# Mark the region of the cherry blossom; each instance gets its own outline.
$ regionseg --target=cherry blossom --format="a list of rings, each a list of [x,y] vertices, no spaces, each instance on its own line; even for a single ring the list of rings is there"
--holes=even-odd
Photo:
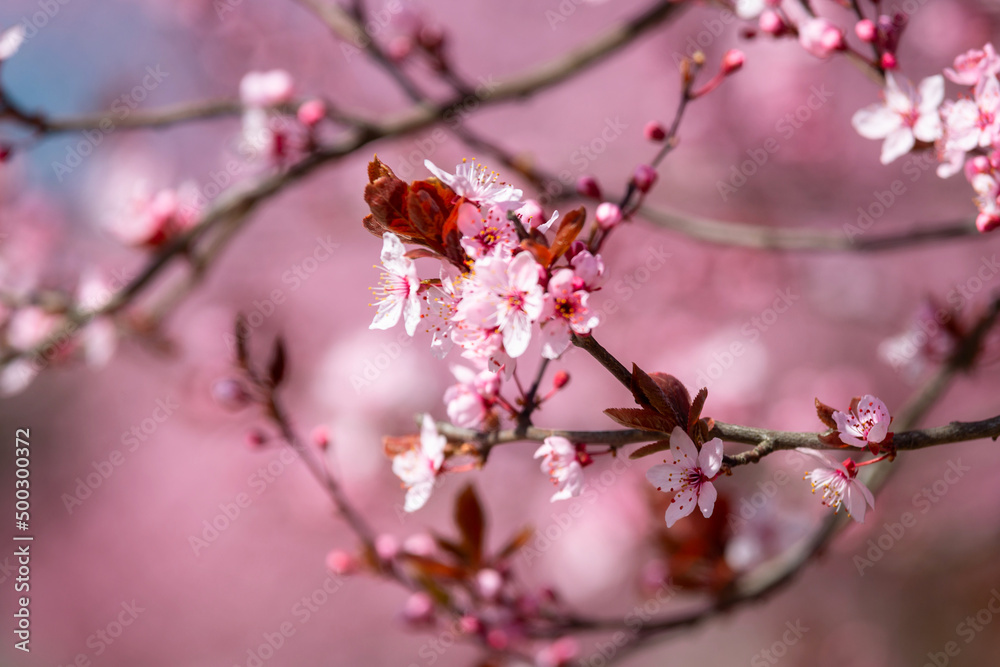
[[[802,47],[813,55],[822,58],[826,58],[835,51],[844,49],[844,41],[843,32],[828,20],[823,18],[809,18],[799,25],[799,40]]]
[[[412,337],[420,320],[421,304],[418,294],[420,284],[413,261],[405,256],[405,248],[396,234],[387,232],[383,236],[382,263],[385,269],[382,274],[379,287],[373,289],[373,293],[379,297],[377,304],[378,310],[369,328],[374,329],[388,329],[395,325],[402,316],[406,333]]]
[[[474,160],[464,160],[458,165],[454,174],[443,171],[428,159],[423,163],[430,172],[458,195],[482,207],[490,207],[498,205],[505,209],[512,208],[519,203],[523,195],[522,191],[504,182],[498,180],[499,176]]]
[[[849,459],[843,463],[839,463],[814,450],[799,447],[796,451],[818,462],[820,465],[807,473],[804,478],[810,480],[814,494],[817,488],[823,489],[822,504],[835,509],[835,514],[843,505],[849,516],[859,523],[863,523],[867,507],[874,509],[874,499],[870,490],[856,477],[857,466]]]
[[[0,32],[0,63],[14,55],[19,49],[25,40],[25,29],[23,24],[19,24]]]
[[[464,203],[460,206],[457,218],[457,226],[463,237],[460,242],[469,257],[475,260],[487,256],[510,257],[514,249],[518,247],[518,239],[513,224],[507,219],[505,210],[499,206],[493,206],[483,213],[474,204]]]
[[[971,50],[957,57],[954,62],[954,68],[946,68],[944,72],[945,76],[952,81],[959,84],[973,86],[977,85],[983,77],[1000,74],[1000,59],[991,43],[987,43],[982,50]]]
[[[541,470],[549,476],[553,484],[557,486],[558,490],[551,498],[551,502],[578,496],[582,491],[584,484],[582,468],[578,455],[576,446],[564,437],[556,436],[551,436],[544,439],[544,444],[535,451],[534,458],[542,457]]]
[[[505,351],[514,359],[524,353],[530,341],[532,325],[541,315],[544,304],[543,291],[539,284],[539,272],[541,268],[529,253],[523,252],[511,259],[496,257],[486,257],[475,262],[472,279],[467,282],[455,319],[485,329],[495,328],[502,336]]]
[[[580,334],[587,334],[600,323],[599,317],[588,305],[589,294],[583,287],[584,281],[576,276],[572,269],[560,269],[554,273],[549,282],[542,317],[544,321],[542,327],[542,356],[549,359],[556,359],[569,347],[571,339],[571,331]]]
[[[891,419],[888,409],[881,400],[871,395],[865,395],[853,402],[848,413],[837,411],[833,412],[833,418],[837,425],[841,441],[849,445],[860,447],[881,443],[887,436]]]
[[[938,167],[937,174],[943,178],[948,177],[961,170],[967,152],[975,149],[988,147],[1000,140],[1000,83],[995,75],[990,74],[983,77],[976,86],[974,100],[966,99],[946,102],[942,108],[941,115],[944,122],[943,135],[939,142],[939,149],[943,163]]]
[[[446,438],[438,433],[435,422],[429,414],[423,414],[419,447],[413,447],[393,458],[392,470],[403,482],[407,489],[404,510],[410,512],[420,509],[430,497],[437,476],[441,471],[444,461],[444,450],[446,443]]]
[[[430,286],[422,295],[427,307],[427,314],[424,320],[426,328],[432,335],[431,350],[436,358],[443,359],[454,345],[453,330],[458,324],[453,320],[461,297],[461,284],[463,277],[457,268],[448,263],[443,263],[440,270],[439,284]]]
[[[902,77],[898,80],[891,72],[887,72],[883,102],[857,111],[852,118],[853,127],[864,137],[871,139],[884,139],[880,160],[884,164],[888,164],[911,150],[917,141],[933,142],[940,138],[942,131],[941,121],[938,111],[944,96],[944,80],[941,74],[926,78],[920,84],[918,90],[914,91],[910,82]]]
[[[655,465],[646,472],[646,478],[661,492],[676,492],[665,513],[666,526],[670,527],[679,519],[692,513],[697,504],[705,518],[711,516],[717,496],[717,492],[712,482],[721,468],[723,456],[723,443],[718,437],[704,443],[699,453],[687,432],[675,425],[670,438],[670,449],[674,462]]]
[[[291,76],[286,70],[277,69],[268,71],[252,71],[245,74],[240,83],[240,98],[244,105],[252,107],[264,108],[279,105],[291,100],[294,93],[294,84]]]
[[[583,250],[573,255],[571,262],[575,275],[582,283],[582,288],[590,292],[596,291],[603,285],[604,279],[604,265],[600,255],[593,255],[587,250]]]
[[[465,366],[453,365],[451,370],[458,383],[449,387],[445,392],[444,397],[449,418],[455,426],[477,428],[485,423],[495,402],[500,389],[501,382],[498,373],[487,370],[477,372]]]
[[[515,211],[516,214],[526,228],[536,229],[542,233],[546,233],[559,218],[559,211],[554,211],[552,216],[547,219],[545,217],[544,211],[539,203],[534,200],[526,200],[522,206]]]
[[[735,0],[735,12],[740,18],[750,20],[757,18],[765,9],[767,5],[766,0]]]

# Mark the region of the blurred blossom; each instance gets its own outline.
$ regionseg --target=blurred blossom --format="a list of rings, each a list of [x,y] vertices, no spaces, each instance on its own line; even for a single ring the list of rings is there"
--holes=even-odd
[[[888,164],[911,150],[917,140],[932,143],[940,137],[942,132],[941,120],[938,111],[944,99],[944,80],[941,74],[924,79],[916,91],[908,80],[888,72],[886,76],[886,85],[883,102],[861,109],[853,115],[852,124],[863,137],[870,139],[884,139],[880,161],[884,164]]]

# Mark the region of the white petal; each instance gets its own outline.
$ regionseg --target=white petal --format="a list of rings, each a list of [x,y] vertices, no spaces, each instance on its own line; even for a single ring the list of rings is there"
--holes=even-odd
[[[384,266],[391,272],[397,275],[402,275],[406,273],[412,265],[412,260],[404,257],[405,252],[405,248],[398,236],[390,232],[383,233],[383,248],[381,252],[381,260]]]
[[[882,139],[901,126],[902,120],[899,115],[883,105],[877,104],[858,110],[852,117],[852,125],[861,136],[870,139]]]
[[[443,454],[447,439],[438,433],[435,421],[429,414],[425,413],[422,418],[421,441],[421,449],[423,453],[434,465],[435,469],[439,468],[443,458]]]
[[[0,61],[6,60],[16,53],[25,40],[25,29],[22,23],[8,29],[0,34]]]
[[[921,98],[920,107],[921,114],[926,113],[934,113],[944,100],[945,88],[944,79],[942,75],[935,75],[924,79],[919,85],[919,93]]]
[[[368,329],[388,329],[394,326],[399,320],[402,313],[403,305],[403,300],[398,298],[384,299],[379,303],[378,310]]]
[[[911,129],[904,127],[900,127],[887,136],[883,145],[880,160],[882,164],[888,164],[910,151],[913,147],[915,143],[915,139]]]
[[[531,323],[523,312],[513,312],[501,326],[500,329],[503,336],[503,343],[507,354],[514,358],[521,356],[526,350],[530,341],[531,335]]]
[[[429,498],[433,490],[434,482],[432,480],[418,483],[408,488],[405,499],[404,508],[405,512],[413,512],[423,507]]]
[[[717,491],[712,483],[708,482],[702,484],[698,498],[698,504],[703,516],[707,518],[711,516],[717,497]]]
[[[686,516],[692,513],[697,503],[696,494],[693,489],[687,489],[677,493],[672,500],[665,513],[665,519],[667,527],[671,527],[677,520]]]
[[[414,335],[417,325],[420,321],[421,317],[421,299],[414,293],[409,296],[405,301],[403,307],[403,315],[405,331],[410,336]]]
[[[669,464],[665,463],[656,465],[646,471],[646,478],[654,487],[661,491],[666,492],[676,491],[681,487],[685,474],[685,469],[675,464]]]
[[[714,438],[703,445],[698,458],[699,466],[706,477],[712,477],[721,469],[723,458],[723,442],[718,438]]]
[[[557,359],[567,350],[570,345],[571,340],[568,327],[564,320],[551,320],[544,325],[541,329],[542,350],[541,351],[542,356],[547,359]]]
[[[685,431],[676,425],[671,433],[670,444],[675,463],[681,465],[686,468],[691,468],[697,466],[697,461],[698,453],[693,442]]]

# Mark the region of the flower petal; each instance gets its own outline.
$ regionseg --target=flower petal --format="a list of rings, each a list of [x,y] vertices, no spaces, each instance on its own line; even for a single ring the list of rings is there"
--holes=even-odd
[[[664,463],[656,465],[646,471],[646,478],[658,491],[669,492],[678,490],[682,485],[685,477],[684,468],[675,464]]]
[[[686,432],[678,426],[675,426],[671,434],[670,443],[671,451],[673,455],[675,463],[681,465],[685,468],[691,468],[697,466],[698,453],[693,442]]]
[[[672,526],[676,521],[692,513],[697,503],[697,495],[695,491],[689,488],[677,493],[672,500],[665,513],[665,521],[668,528]]]
[[[715,476],[721,468],[723,459],[723,443],[718,437],[704,443],[698,457],[699,466],[705,476],[710,478]]]
[[[707,518],[711,516],[717,497],[717,491],[711,482],[705,482],[702,485],[698,495],[698,505],[704,517]]]

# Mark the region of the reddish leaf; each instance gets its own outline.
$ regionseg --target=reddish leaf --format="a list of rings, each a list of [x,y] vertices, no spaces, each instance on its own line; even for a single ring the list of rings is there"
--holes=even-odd
[[[629,454],[629,459],[637,459],[652,455],[670,449],[670,440],[668,438],[653,443],[642,446]]]
[[[434,540],[440,549],[451,554],[462,564],[469,564],[469,556],[463,545],[459,544],[440,536],[435,535]]]
[[[440,260],[443,259],[438,253],[426,248],[414,248],[406,252],[404,256],[410,259],[427,258],[432,258]]]
[[[586,213],[585,208],[581,207],[571,211],[561,220],[560,225],[550,249],[552,258],[551,261],[554,262],[567,251],[584,226],[586,218]]]
[[[405,558],[417,568],[421,573],[427,577],[440,578],[448,578],[458,580],[466,578],[466,569],[439,562],[433,559],[427,557],[411,554],[406,554]]]
[[[680,423],[666,394],[656,381],[635,364],[633,364],[631,391],[638,404],[652,408],[656,413],[673,418],[675,423]]]
[[[524,546],[526,545],[534,533],[534,529],[530,526],[526,526],[513,536],[503,548],[499,552],[496,557],[496,560],[501,561],[508,559]]]
[[[698,392],[692,404],[689,412],[688,425],[689,430],[697,423],[701,416],[702,410],[707,399],[708,392],[707,388],[701,388]]]
[[[454,520],[460,532],[465,550],[469,555],[470,561],[473,566],[477,566],[481,561],[485,530],[485,521],[482,506],[473,487],[470,483],[463,490],[456,499],[454,514]]]
[[[238,314],[235,323],[236,354],[238,363],[241,367],[246,368],[249,360],[248,344],[250,332],[246,319],[242,314]]]
[[[376,154],[368,164],[367,171],[370,184],[381,177],[387,177],[396,178],[395,175],[389,167],[380,161]]]
[[[635,408],[611,408],[603,410],[605,414],[618,423],[626,427],[669,434],[676,425],[671,415],[659,415],[647,409]]]
[[[413,227],[426,241],[432,248],[443,248],[443,234],[445,223],[450,215],[452,206],[444,201],[433,184],[421,181],[416,181],[410,185],[406,198],[406,210]]]
[[[656,372],[649,374],[666,396],[675,414],[678,424],[687,425],[689,421],[689,416],[691,405],[691,401],[689,393],[685,386],[675,377],[664,373]]]
[[[552,254],[549,248],[531,239],[523,239],[520,244],[523,249],[531,253],[535,260],[542,266],[549,267],[553,259]]]
[[[818,417],[822,423],[830,428],[835,429],[838,427],[832,415],[835,411],[835,409],[823,403],[816,397],[815,402]]]

